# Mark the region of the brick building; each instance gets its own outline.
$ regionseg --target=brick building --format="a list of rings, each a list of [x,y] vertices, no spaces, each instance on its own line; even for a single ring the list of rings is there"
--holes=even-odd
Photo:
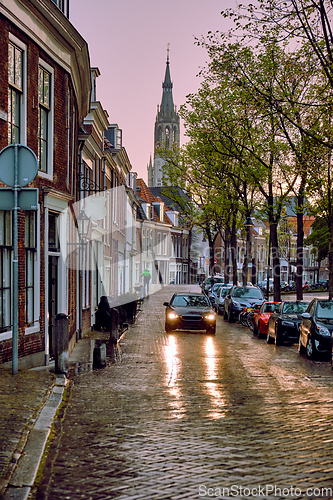
[[[62,2],[59,9],[57,2],[37,0],[1,0],[0,5],[0,150],[15,142],[29,147],[35,154],[38,160],[38,175],[28,186],[38,188],[38,211],[18,211],[19,285],[18,331],[18,347],[19,367],[46,364],[52,353],[52,339],[55,313],[62,312],[69,316],[69,337],[72,344],[77,330],[76,303],[77,274],[75,270],[65,266],[60,254],[57,220],[61,212],[77,200],[77,178],[79,159],[78,129],[89,110],[91,84],[89,58],[87,44],[68,20],[68,2]],[[13,321],[12,298],[12,262],[13,244],[12,211],[0,210],[0,363],[10,362],[12,357],[12,329]]]

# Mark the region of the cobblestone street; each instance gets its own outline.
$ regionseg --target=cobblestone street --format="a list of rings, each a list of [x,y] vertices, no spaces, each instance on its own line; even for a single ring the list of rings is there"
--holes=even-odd
[[[135,325],[130,327],[121,343],[121,352],[116,363],[109,363],[106,368],[73,376],[72,391],[62,411],[63,420],[56,427],[56,435],[36,498],[46,500],[82,499],[89,500],[120,499],[171,500],[209,498],[333,498],[333,434],[332,421],[333,399],[333,375],[329,362],[324,360],[310,361],[299,355],[296,346],[272,346],[252,335],[249,330],[236,323],[231,325],[218,316],[216,336],[201,333],[177,332],[167,335],[164,330],[164,303],[174,291],[190,290],[199,292],[199,287],[193,286],[167,286],[146,300]]]

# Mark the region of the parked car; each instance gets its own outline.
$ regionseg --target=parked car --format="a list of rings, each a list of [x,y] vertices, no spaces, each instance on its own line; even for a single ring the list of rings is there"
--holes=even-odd
[[[223,287],[223,283],[215,283],[211,289],[208,295],[210,301],[213,307],[213,304],[214,306],[216,296],[220,288]]]
[[[267,334],[267,343],[271,343],[275,342],[276,345],[282,344],[286,340],[294,342],[298,342],[299,336],[299,327],[301,320],[301,316],[306,310],[310,302],[302,301],[282,301],[275,311],[269,318]]]
[[[267,336],[267,332],[268,322],[270,317],[275,311],[280,302],[269,301],[265,301],[260,307],[254,310],[254,328],[253,332],[258,335],[259,339],[263,336]]]
[[[260,288],[253,286],[233,286],[228,293],[225,298],[224,305],[224,318],[230,322],[234,321],[234,319],[239,317],[240,312],[246,307],[250,308],[255,306],[257,303],[259,307],[264,301],[264,297],[263,293]]]
[[[215,301],[213,305],[214,310],[219,314],[223,315],[224,313],[224,300],[226,296],[233,284],[223,284],[219,289],[215,298]]]
[[[165,313],[165,329],[167,333],[171,332],[178,329],[187,330],[206,330],[206,333],[215,334],[216,328],[216,315],[212,308],[208,298],[199,293],[177,293],[172,296],[170,301],[163,304],[166,308]]]
[[[207,295],[215,283],[222,283],[224,282],[224,278],[222,276],[218,276],[214,275],[215,276],[210,276],[208,277],[202,282],[201,287],[202,293],[203,293]]]
[[[307,358],[314,358],[318,354],[331,354],[332,350],[333,320],[333,300],[329,299],[314,298],[310,303],[305,313],[303,313],[299,329],[300,333],[299,338],[299,352],[301,353],[306,352]]]

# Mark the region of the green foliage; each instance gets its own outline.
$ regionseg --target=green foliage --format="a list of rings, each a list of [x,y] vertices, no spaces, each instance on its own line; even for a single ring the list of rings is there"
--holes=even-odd
[[[317,217],[311,227],[312,230],[310,235],[304,241],[305,245],[311,246],[313,247],[313,251],[317,256],[317,260],[320,262],[328,256],[329,248],[329,227],[325,218],[321,217]]]

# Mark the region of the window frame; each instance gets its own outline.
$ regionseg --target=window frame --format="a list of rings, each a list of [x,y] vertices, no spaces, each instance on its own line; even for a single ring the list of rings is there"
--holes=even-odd
[[[39,229],[39,219],[38,212],[33,211],[31,212],[26,212],[25,221],[25,300],[25,321],[27,326],[25,332],[27,334],[32,333],[39,330],[39,317],[40,309],[38,297],[39,297]],[[34,245],[30,240],[28,246],[26,237],[27,233],[27,218],[33,216],[34,220],[33,222],[34,226]],[[32,291],[32,318],[29,317],[30,304],[28,302],[28,289]],[[32,270],[29,276],[28,257],[32,258]],[[33,281],[32,285],[28,285],[28,276],[32,277]],[[29,222],[28,220],[30,230],[30,219]],[[31,292],[30,297],[31,299]]]
[[[16,46],[20,50],[22,55],[21,75],[22,83],[20,88],[14,84],[9,82],[9,69],[8,72],[8,100],[9,98],[9,92],[11,87],[20,96],[19,101],[19,140],[18,142],[25,145],[27,141],[27,97],[27,46],[18,38],[11,33],[9,33],[8,48],[8,67],[9,65],[9,44]],[[7,136],[8,140],[8,144],[13,144],[9,140],[9,127],[10,123],[9,112],[8,108],[8,132]]]
[[[0,242],[0,313],[0,341],[11,338],[12,334],[12,324],[13,320],[12,311],[12,269],[13,247],[13,226],[12,211],[1,210],[0,215],[3,221],[2,228],[3,226],[3,238]],[[3,308],[5,292],[6,294],[6,301],[8,298],[9,304],[6,309],[8,313],[8,320],[9,324],[4,324],[4,306]],[[4,276],[6,276],[6,286],[3,286],[4,282]],[[6,269],[4,269],[3,264],[6,258]],[[9,222],[9,227],[6,226],[6,218]]]
[[[46,172],[40,168],[40,139],[39,135],[40,121],[40,111],[42,110],[47,111],[47,106],[39,101],[39,95],[38,98],[38,152],[37,156],[38,160],[38,176],[52,180],[53,180],[53,168],[54,146],[54,76],[54,68],[48,64],[42,59],[40,57],[38,64],[38,91],[39,89],[40,78],[39,76],[40,68],[42,69],[50,75],[49,88],[49,98],[50,102],[47,114],[47,149]]]

